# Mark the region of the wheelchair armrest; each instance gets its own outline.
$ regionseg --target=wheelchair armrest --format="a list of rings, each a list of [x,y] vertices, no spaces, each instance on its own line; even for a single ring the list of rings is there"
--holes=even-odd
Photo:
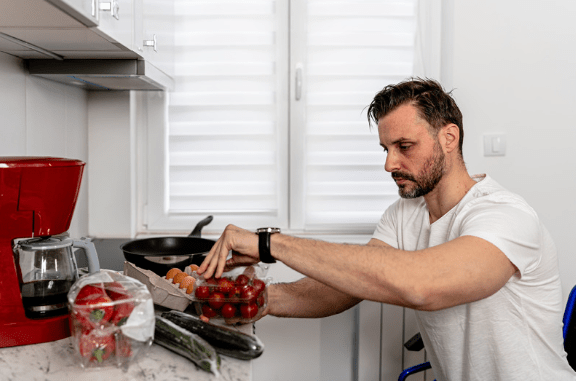
[[[424,371],[428,369],[431,369],[431,365],[430,362],[424,362],[426,363],[419,364],[409,368],[405,369],[400,375],[398,379],[398,381],[403,381],[410,375]]]

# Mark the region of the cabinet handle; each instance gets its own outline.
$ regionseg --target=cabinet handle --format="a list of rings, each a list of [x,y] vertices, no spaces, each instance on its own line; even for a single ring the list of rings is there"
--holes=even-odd
[[[112,16],[113,17],[117,20],[119,20],[119,4],[116,0],[109,2],[105,2],[99,3],[99,9],[102,11],[110,11]]]
[[[146,47],[152,47],[155,52],[157,52],[157,39],[155,33],[152,40],[144,40],[143,42],[143,46]]]
[[[298,101],[301,99],[302,93],[303,80],[302,75],[302,65],[303,64],[299,63],[296,65],[295,72],[295,100]]]

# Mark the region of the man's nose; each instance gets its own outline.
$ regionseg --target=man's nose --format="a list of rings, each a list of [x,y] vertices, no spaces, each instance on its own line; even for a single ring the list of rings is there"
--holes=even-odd
[[[386,155],[385,165],[384,167],[385,171],[390,172],[392,172],[400,169],[399,167],[399,163],[396,156],[393,152],[389,151],[388,151]]]

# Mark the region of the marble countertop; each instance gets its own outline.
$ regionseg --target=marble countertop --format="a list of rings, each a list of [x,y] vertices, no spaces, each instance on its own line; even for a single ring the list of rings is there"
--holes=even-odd
[[[0,348],[0,381],[7,381],[101,381],[105,380],[124,381],[140,380],[168,381],[183,380],[206,381],[219,380],[226,381],[251,381],[251,362],[236,359],[225,356],[221,356],[220,376],[218,377],[197,368],[191,361],[156,344],[152,345],[143,356],[129,366],[127,371],[113,367],[109,367],[97,369],[83,369],[75,360],[71,337],[53,342],[38,344],[4,348]]]

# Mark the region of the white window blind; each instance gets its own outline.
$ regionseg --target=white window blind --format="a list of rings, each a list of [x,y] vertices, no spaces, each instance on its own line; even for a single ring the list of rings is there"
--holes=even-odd
[[[307,17],[293,19],[292,30],[303,35],[291,50],[293,67],[302,67],[303,97],[293,102],[291,124],[291,131],[294,135],[293,145],[302,149],[302,160],[293,160],[293,181],[300,182],[300,191],[293,193],[292,227],[309,230],[331,230],[371,232],[385,208],[398,198],[397,188],[383,168],[385,157],[378,143],[377,130],[369,131],[365,109],[377,91],[386,85],[405,79],[413,74],[414,47],[416,26],[416,8],[414,0],[402,1],[331,1],[312,0],[298,3],[297,13]]]
[[[398,198],[397,188],[383,168],[385,157],[379,145],[376,129],[369,130],[365,110],[375,94],[386,85],[414,75],[414,61],[422,60],[416,49],[418,16],[416,0],[349,0],[345,1],[289,0],[221,1],[176,0],[176,88],[168,97],[166,143],[156,145],[165,150],[163,174],[150,174],[157,182],[156,189],[149,192],[148,205],[163,205],[144,215],[147,230],[188,230],[205,215],[215,215],[211,228],[220,230],[230,222],[248,228],[271,225],[295,231],[320,231],[371,232],[384,209]]]
[[[212,225],[232,223],[242,224],[253,223],[286,224],[287,218],[287,162],[287,147],[280,146],[287,136],[287,109],[281,94],[287,92],[287,30],[282,21],[286,14],[277,9],[275,1],[192,1],[176,1],[176,88],[170,95],[169,108],[168,180],[169,188],[167,213],[180,221],[187,216],[197,220],[202,216],[212,214],[217,217]]]

